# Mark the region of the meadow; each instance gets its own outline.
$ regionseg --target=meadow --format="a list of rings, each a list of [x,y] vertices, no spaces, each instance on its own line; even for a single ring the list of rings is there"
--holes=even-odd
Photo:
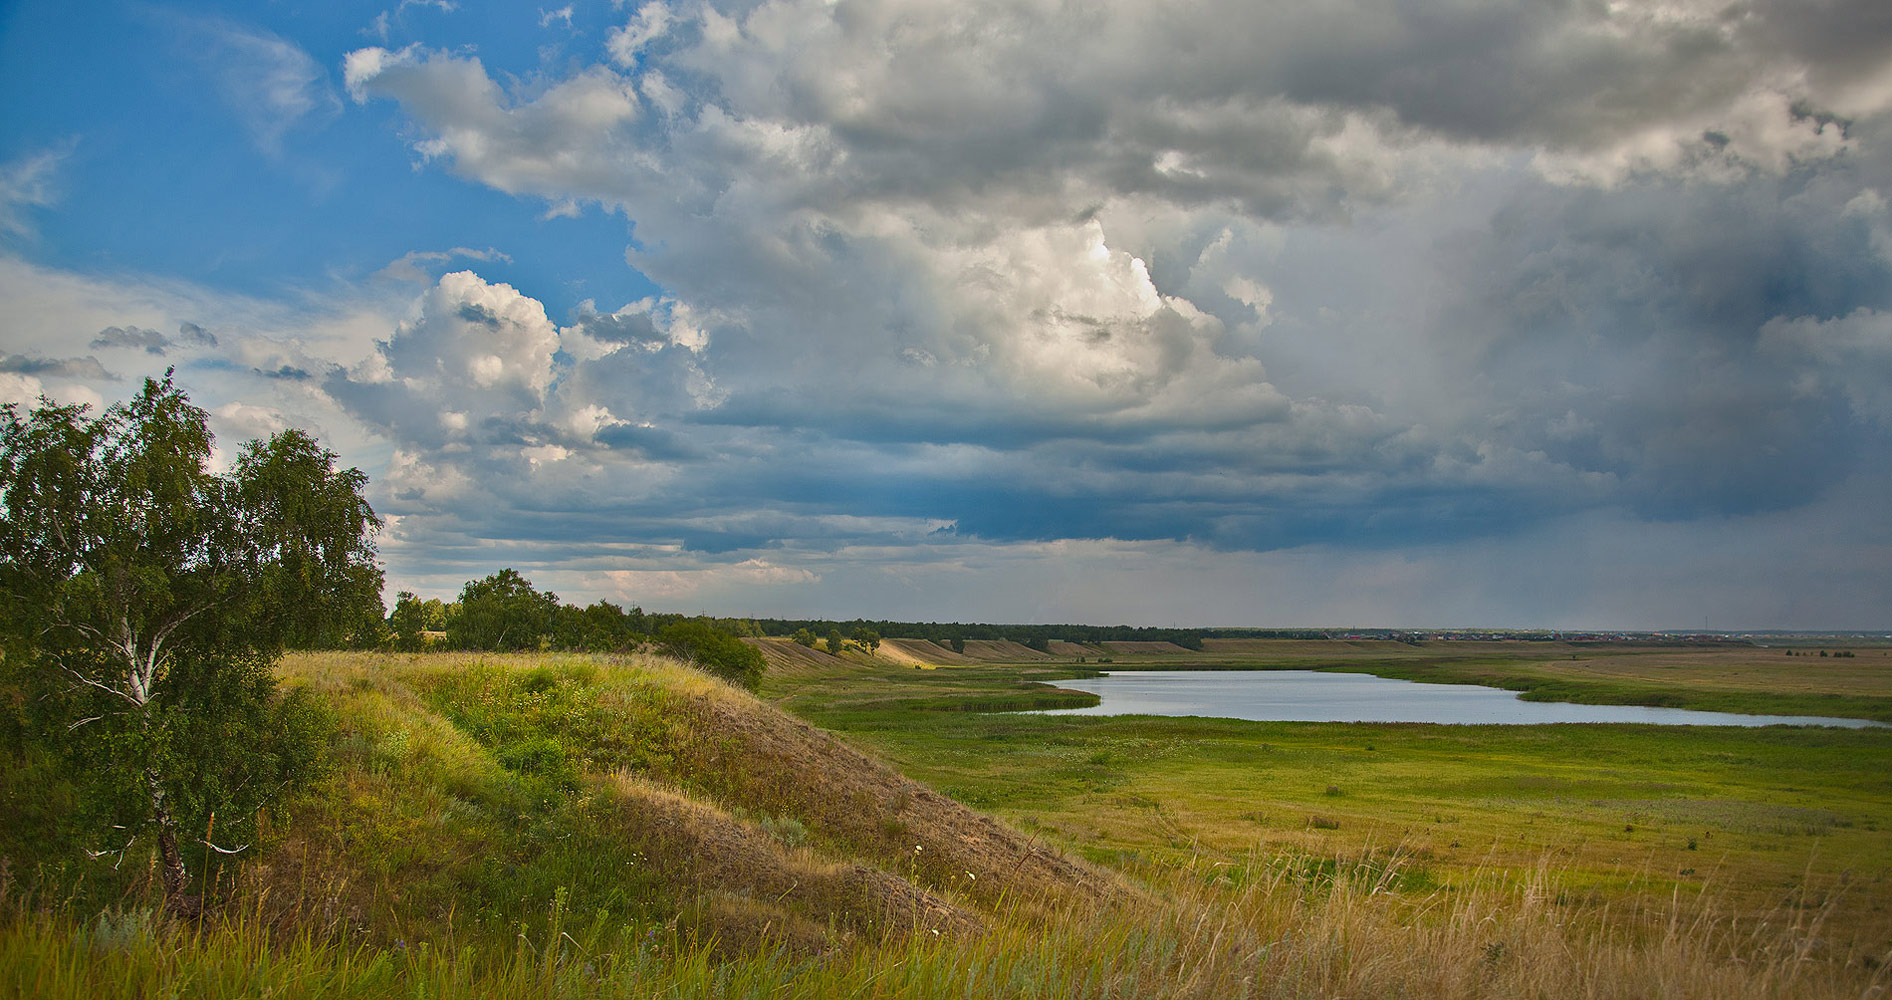
[[[0,878],[0,989],[22,996],[1337,997],[1829,997],[1875,995],[1891,981],[1892,733],[1871,730],[1270,724],[1222,720],[1043,716],[991,711],[1072,703],[1054,682],[1084,668],[1059,655],[931,668],[895,648],[880,656],[775,655],[758,698],[672,662],[640,655],[297,654],[282,663],[285,682],[313,690],[332,711],[331,767],[321,782],[273,808],[256,851],[213,871],[214,916],[200,925],[168,925],[154,915],[148,871],[42,859]]]
[[[1013,643],[971,643],[959,656],[928,643],[891,640],[879,659],[912,665],[1043,667],[1058,664],[1099,669],[1304,669],[1362,673],[1431,683],[1474,684],[1516,691],[1527,700],[1651,706],[1776,715],[1836,716],[1892,722],[1892,643],[1859,638],[1772,638],[1768,643],[1629,640],[1601,641],[1497,641],[1487,640],[1403,642],[1379,639],[1204,639],[1198,651],[1165,642],[1051,643],[1044,653]],[[832,661],[818,654],[795,656],[780,639],[759,644],[788,674]]]

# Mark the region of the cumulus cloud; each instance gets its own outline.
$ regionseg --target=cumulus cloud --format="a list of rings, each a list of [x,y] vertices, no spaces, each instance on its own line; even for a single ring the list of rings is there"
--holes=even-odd
[[[379,345],[379,355],[358,367],[353,376],[338,371],[331,379],[331,391],[355,402],[362,417],[401,437],[437,447],[463,440],[473,429],[468,413],[482,421],[522,419],[539,408],[554,377],[553,360],[559,337],[540,304],[505,284],[490,285],[471,272],[448,273],[416,302],[411,317]]]
[[[129,365],[180,364],[228,436],[323,420],[370,463],[396,576],[445,590],[509,561],[566,594],[696,602],[726,610],[927,614],[942,601],[979,617],[1141,615],[1072,579],[1133,573],[1132,593],[1203,593],[1183,581],[1208,573],[1219,595],[1215,616],[1250,621],[1267,605],[1386,621],[1466,607],[1571,607],[1624,621],[1636,608],[1591,599],[1614,561],[1658,580],[1661,560],[1720,545],[1759,562],[1801,545],[1884,594],[1883,539],[1847,551],[1833,525],[1868,536],[1886,469],[1892,264],[1892,29],[1873,5],[1670,0],[1563,6],[1490,1],[1444,8],[1377,0],[1314,8],[1212,1],[1181,5],[768,1],[618,5],[613,31],[566,33],[518,66],[520,46],[405,44],[450,3],[391,7],[339,70],[348,101],[395,105],[417,166],[521,197],[550,219],[604,212],[627,223],[625,260],[660,289],[636,302],[533,284],[550,268],[523,236],[446,235],[390,262],[345,305],[275,303],[50,275],[0,258],[0,288],[21,320],[0,358],[0,396],[101,386]],[[276,152],[338,111],[327,72],[286,38],[215,25],[192,36],[255,145]],[[0,229],[25,236],[29,212],[51,202],[55,161],[21,160],[0,177]],[[1566,587],[1493,567],[1530,564],[1538,551],[1589,576]],[[1750,615],[1808,616],[1730,583],[1718,592]],[[541,28],[571,28],[570,8],[537,12]],[[480,275],[491,262],[510,263],[517,288]]]
[[[201,347],[217,347],[219,342],[215,335],[194,322],[185,321],[180,323],[178,331],[179,342],[186,345]]]
[[[152,356],[164,356],[169,348],[178,346],[196,348],[215,348],[219,342],[215,335],[193,322],[184,321],[179,324],[177,339],[173,339],[155,330],[134,326],[114,326],[101,330],[90,342],[89,346],[98,349],[128,349],[141,350]]]
[[[702,454],[674,426],[713,396],[713,387],[697,365],[687,318],[662,302],[643,302],[605,315],[586,305],[567,328],[553,323],[538,300],[464,270],[444,275],[415,301],[407,317],[368,359],[350,369],[332,368],[321,382],[324,393],[395,442],[399,453],[389,472],[396,513],[443,510],[479,523],[517,504],[560,508],[584,520],[590,505],[641,497],[669,475],[661,462]],[[649,524],[605,527],[601,540],[648,528]]]
[[[148,354],[162,356],[170,345],[170,339],[157,331],[136,327],[108,327],[97,334],[88,346],[100,349],[141,349]]]
[[[454,247],[444,251],[411,251],[376,272],[376,277],[391,280],[419,283],[432,283],[435,279],[434,269],[457,258],[483,262],[496,261],[512,263],[512,256],[493,248],[477,249],[465,247]]]
[[[14,354],[0,354],[0,372],[13,373],[23,375],[54,375],[83,380],[118,381],[119,377],[109,372],[95,357],[53,359]]]
[[[670,294],[608,314],[588,304],[556,336],[545,387],[511,400],[503,426],[569,426],[582,401],[613,415],[586,435],[520,434],[528,476],[610,452],[660,463],[676,488],[777,512],[761,522],[677,504],[626,521],[706,549],[783,543],[835,509],[933,521],[982,539],[1187,539],[1226,549],[1475,536],[1612,504],[1662,518],[1757,512],[1805,504],[1877,453],[1856,421],[1875,411],[1863,380],[1832,381],[1872,338],[1821,325],[1889,309],[1881,188],[1888,177],[1888,26],[1863,3],[1827,5],[1812,32],[1786,6],[1702,2],[1550,7],[1492,3],[1442,10],[1374,2],[1333,9],[1203,3],[1179,9],[894,2],[848,6],[774,0],[737,9],[641,5],[607,38],[601,64],[503,85],[476,56],[416,47],[351,52],[344,76],[355,101],[396,100],[418,128],[415,151],[462,176],[568,213],[599,204],[634,222],[629,260]]]
[[[1822,378],[1858,387],[1858,372],[1871,370],[1869,329],[1876,310],[1892,306],[1892,263],[1873,252],[1870,229],[1847,217],[1862,180],[1844,163],[1825,171],[1788,178],[1755,177],[1728,187],[1679,182],[1647,183],[1609,195],[1545,189],[1507,205],[1485,232],[1457,244],[1446,258],[1456,294],[1426,347],[1478,376],[1479,433],[1577,468],[1616,477],[1622,498],[1649,512],[1669,516],[1768,509],[1805,502],[1849,474],[1858,461],[1883,447],[1846,409],[1845,397],[1870,410],[1869,391],[1808,392]]]

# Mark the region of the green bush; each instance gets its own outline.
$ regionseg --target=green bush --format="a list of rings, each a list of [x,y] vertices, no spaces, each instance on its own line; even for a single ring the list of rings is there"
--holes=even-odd
[[[693,663],[703,670],[752,690],[759,687],[765,661],[760,651],[705,621],[693,620],[668,625],[659,632],[658,639],[661,648],[668,654]]]
[[[536,649],[552,632],[560,607],[556,594],[537,591],[525,577],[508,568],[482,580],[468,582],[463,590],[458,611],[447,623],[447,643],[457,649],[514,651]]]

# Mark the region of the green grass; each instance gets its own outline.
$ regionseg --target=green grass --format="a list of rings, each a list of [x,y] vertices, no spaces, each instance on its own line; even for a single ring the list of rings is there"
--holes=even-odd
[[[1796,657],[1779,645],[1646,643],[1478,642],[1435,641],[1416,643],[1325,641],[1209,640],[1202,651],[1122,652],[1105,669],[1168,670],[1310,669],[1360,673],[1429,683],[1474,684],[1516,691],[1527,700],[1682,708],[1750,714],[1844,717],[1892,722],[1892,644],[1854,640],[1848,658],[1818,657],[1815,645],[1795,646]],[[1055,666],[1040,662],[1013,665],[1013,669],[1053,671]],[[1074,672],[1099,669],[1098,663],[1077,664],[1067,664]]]
[[[965,706],[1059,703],[1059,667],[918,670],[854,663],[769,677],[763,695],[948,796],[1002,818],[1039,852],[1068,851],[1116,871],[1126,890],[1076,907],[1006,885],[1009,868],[945,871],[902,825],[888,854],[874,813],[891,778],[835,791],[868,763],[690,670],[646,659],[338,655],[292,658],[284,673],[322,698],[336,718],[330,776],[273,811],[256,852],[215,887],[216,916],[199,926],[163,924],[138,877],[114,900],[0,866],[0,995],[70,997],[1376,997],[1857,997],[1886,987],[1892,946],[1892,733],[1874,730],[1356,725],[996,714]],[[847,884],[856,872],[890,873],[974,915],[976,931],[940,934],[840,916],[832,898],[781,902],[812,876]],[[735,884],[727,867],[689,876],[676,816],[729,841],[766,843],[783,877],[765,892]],[[901,792],[893,809],[913,823],[920,807]]]
[[[332,998],[809,998],[1093,998],[1509,997],[1828,998],[1877,994],[1886,980],[1873,953],[1826,944],[1832,914],[1822,907],[1782,910],[1765,926],[1739,926],[1708,902],[1645,900],[1610,914],[1568,900],[1582,894],[1553,870],[1541,869],[1516,889],[1482,880],[1455,890],[1433,886],[1398,857],[1256,856],[1240,866],[1207,865],[1147,875],[1161,879],[1162,901],[1081,914],[1048,926],[1022,914],[1002,914],[985,933],[965,941],[922,935],[813,955],[765,945],[739,954],[663,928],[642,934],[571,922],[553,911],[540,931],[473,942],[452,938],[374,946],[335,936],[273,932],[261,921],[238,918],[191,928],[163,925],[144,910],[112,911],[83,921],[61,913],[16,913],[0,927],[0,992],[25,997],[147,998],[327,997]]]
[[[1438,659],[1414,661],[1367,661],[1320,667],[1332,671],[1366,673],[1381,677],[1422,682],[1481,685],[1519,692],[1522,700],[1603,705],[1633,705],[1748,714],[1859,718],[1892,723],[1892,696],[1838,692],[1798,692],[1756,689],[1713,688],[1689,685],[1628,682],[1578,676],[1558,676],[1556,661]]]
[[[962,802],[990,811],[1101,863],[1227,861],[1253,850],[1319,854],[1392,847],[1421,858],[1447,884],[1466,873],[1502,871],[1521,877],[1550,855],[1578,881],[1614,892],[1698,892],[1713,883],[1749,912],[1762,912],[1808,881],[1848,879],[1854,887],[1842,904],[1849,930],[1892,949],[1892,732],[1868,729],[1611,726],[1447,726],[1380,724],[1269,723],[1196,718],[960,714],[924,710],[940,696],[921,680],[904,679],[907,700],[858,701],[853,692],[882,686],[857,670],[849,677],[779,679],[764,691]],[[963,687],[970,678],[948,676],[940,683]]]

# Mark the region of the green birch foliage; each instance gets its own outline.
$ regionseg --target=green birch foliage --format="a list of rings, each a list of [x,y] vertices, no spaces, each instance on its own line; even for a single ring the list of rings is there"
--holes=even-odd
[[[279,693],[270,669],[287,642],[345,638],[364,604],[379,601],[380,575],[370,537],[380,522],[360,495],[366,479],[356,470],[334,470],[334,457],[297,430],[246,447],[226,476],[210,471],[212,438],[204,411],[190,404],[167,373],[162,381],[147,379],[139,395],[90,419],[87,407],[43,403],[23,416],[13,404],[0,409],[0,680],[11,747],[48,782],[46,795],[70,800],[43,820],[59,832],[49,839],[118,858],[144,833],[156,834],[169,901],[180,899],[188,876],[179,844],[197,844],[189,858],[203,858],[214,812],[217,845],[247,844],[257,808],[285,787],[310,776],[317,766],[323,720],[307,699]],[[29,839],[1,829],[7,841]]]
[[[469,581],[462,591],[457,613],[448,619],[446,629],[447,644],[455,649],[508,651],[537,650],[552,638],[560,606],[556,593],[537,591],[526,578],[510,567],[481,580]]]

